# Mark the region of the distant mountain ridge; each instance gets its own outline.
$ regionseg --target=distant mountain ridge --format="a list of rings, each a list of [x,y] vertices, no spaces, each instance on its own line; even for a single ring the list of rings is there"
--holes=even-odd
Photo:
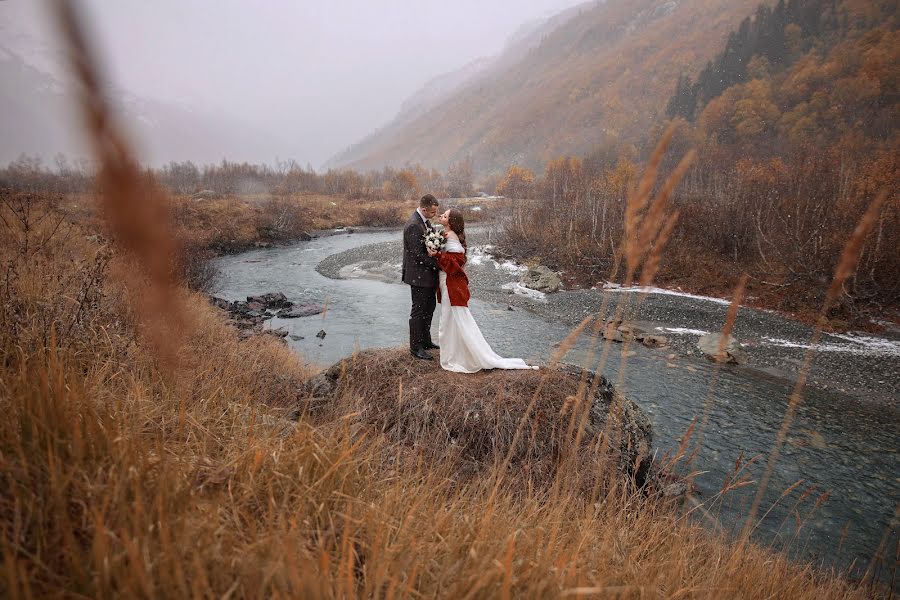
[[[694,75],[713,56],[731,30],[758,6],[759,0],[612,0],[586,3],[567,10],[530,29],[527,25],[515,35],[502,53],[470,77],[460,77],[454,90],[428,109],[400,113],[395,120],[331,159],[327,165],[365,170],[413,162],[440,169],[470,157],[477,174],[496,173],[515,163],[536,169],[557,155],[585,153],[608,137],[631,143],[647,133],[656,116],[662,113],[680,75]]]
[[[378,143],[381,138],[388,137],[421,116],[434,109],[464,87],[486,81],[526,56],[528,52],[540,44],[541,39],[585,7],[600,2],[595,0],[568,9],[545,19],[538,19],[522,24],[509,38],[500,54],[493,57],[481,57],[456,70],[439,75],[429,80],[402,103],[396,116],[386,125],[377,129],[358,142],[334,155],[325,164],[326,168],[342,165],[369,151],[369,145]]]

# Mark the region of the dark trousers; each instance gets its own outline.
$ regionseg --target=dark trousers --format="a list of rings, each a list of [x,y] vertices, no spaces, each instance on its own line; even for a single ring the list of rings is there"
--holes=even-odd
[[[410,315],[410,347],[414,348],[431,341],[430,329],[437,302],[435,288],[415,286],[410,286],[412,303]]]

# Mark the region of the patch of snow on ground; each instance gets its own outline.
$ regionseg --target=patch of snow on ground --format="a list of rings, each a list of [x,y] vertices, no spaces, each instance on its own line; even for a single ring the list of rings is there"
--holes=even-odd
[[[697,295],[679,291],[655,287],[633,286],[627,288],[615,283],[606,282],[603,286],[604,291],[617,292],[625,292],[648,293],[663,295],[669,295],[682,297],[711,302],[724,305],[730,305],[731,301],[727,299]]]
[[[510,260],[507,260],[502,263],[498,263],[494,261],[497,268],[518,275],[528,271],[528,267],[523,266],[516,263]]]
[[[473,253],[467,257],[467,264],[476,265],[482,265],[488,259],[487,255],[478,253],[473,251]]]
[[[530,289],[518,282],[511,282],[501,286],[502,289],[507,290],[511,290],[516,294],[524,296],[536,301],[543,302],[547,301],[545,293],[539,291]]]
[[[511,260],[506,260],[500,263],[488,253],[494,246],[488,245],[483,246],[474,246],[470,248],[470,252],[467,260],[469,264],[476,265],[480,265],[488,263],[492,263],[496,269],[502,270],[514,275],[520,275],[529,269]]]
[[[900,356],[900,341],[854,334],[825,334],[851,342],[850,344],[838,343],[818,343],[814,348],[817,352],[831,352],[872,356]],[[768,337],[763,337],[763,340],[773,346],[788,348],[797,348],[808,349],[813,348],[811,344],[778,338]]]
[[[895,340],[856,333],[850,333],[848,334],[827,334],[834,337],[851,342],[865,349],[866,353],[886,355],[900,356],[900,340]]]
[[[656,330],[672,334],[681,335],[695,335],[700,336],[707,335],[709,332],[702,330],[685,328],[675,327],[655,327]]]

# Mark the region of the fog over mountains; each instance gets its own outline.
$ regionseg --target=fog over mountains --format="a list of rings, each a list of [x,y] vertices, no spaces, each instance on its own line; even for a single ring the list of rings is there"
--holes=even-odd
[[[230,160],[273,163],[277,157],[319,167],[332,155],[389,122],[398,113],[409,115],[424,113],[489,63],[481,57],[498,55],[509,39],[523,36],[578,0],[501,0],[487,4],[469,0],[448,4],[397,0],[375,3],[352,0],[330,3],[277,0],[252,5],[240,0],[187,3],[175,0],[153,2],[84,0],[81,4],[109,77],[109,95],[137,140],[144,162],[157,165],[173,160],[191,160],[200,163]],[[71,110],[70,89],[65,80],[65,61],[43,1],[7,0],[0,3],[0,164],[24,154],[39,155],[49,163],[58,152],[73,157],[85,155]]]
[[[498,57],[478,64],[478,68],[450,74],[432,84],[453,80],[457,87],[432,96],[424,106],[406,102],[406,109],[387,125],[334,157],[327,165],[362,170],[412,162],[443,170],[455,162],[470,159],[477,174],[500,173],[513,163],[539,170],[544,163],[563,154],[584,154],[601,145],[633,144],[650,134],[681,74],[695,75],[722,46],[730,31],[755,9],[760,0],[608,0],[583,3],[519,32]]]
[[[272,145],[272,132],[262,137],[258,128],[223,117],[216,117],[198,110],[141,97],[121,89],[111,88],[109,94],[117,108],[121,119],[128,127],[147,161],[152,165],[172,161],[218,162],[224,157],[234,160],[257,160],[271,154],[273,147],[286,147],[282,139]],[[30,65],[18,54],[0,46],[0,81],[4,82],[0,95],[0,140],[0,163],[7,163],[21,155],[38,156],[48,162],[61,153],[73,161],[88,154],[77,129],[77,115],[73,113],[72,95],[68,85],[61,80]]]

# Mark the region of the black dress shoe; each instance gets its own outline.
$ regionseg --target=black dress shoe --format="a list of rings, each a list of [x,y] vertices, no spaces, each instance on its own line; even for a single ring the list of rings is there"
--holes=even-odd
[[[418,348],[410,351],[415,358],[423,360],[429,360],[429,361],[433,360],[433,357],[422,349]]]
[[[438,350],[440,349],[439,345],[435,344],[430,341],[428,341],[423,345],[423,349],[428,350]]]

